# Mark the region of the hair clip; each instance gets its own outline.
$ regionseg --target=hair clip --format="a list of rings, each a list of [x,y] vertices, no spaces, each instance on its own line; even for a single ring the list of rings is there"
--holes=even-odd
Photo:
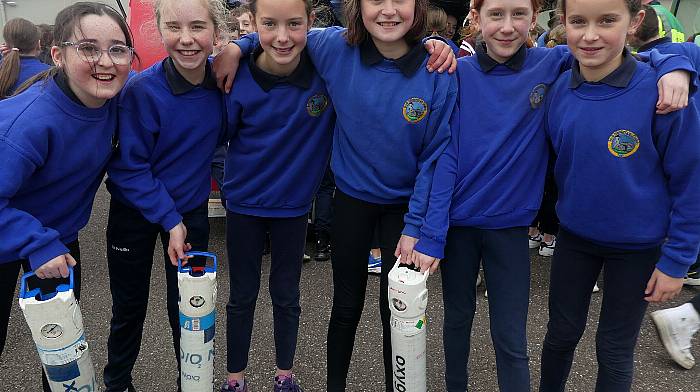
[[[16,51],[18,52],[21,50],[18,48],[11,48],[12,51]]]

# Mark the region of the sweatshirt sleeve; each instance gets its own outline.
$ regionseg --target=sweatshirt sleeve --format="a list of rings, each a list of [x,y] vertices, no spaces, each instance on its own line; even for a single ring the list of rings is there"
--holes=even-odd
[[[132,96],[141,94],[133,90],[125,92],[119,105],[119,123],[120,145],[119,150],[109,164],[107,172],[110,179],[119,189],[125,198],[143,214],[146,219],[153,223],[160,224],[167,232],[182,221],[182,217],[178,212],[174,201],[169,194],[165,186],[159,179],[154,177],[151,169],[150,158],[155,147],[160,126],[154,116],[157,110],[143,100],[138,101]]]
[[[9,207],[10,201],[21,188],[22,184],[30,179],[33,174],[44,162],[40,151],[28,152],[16,144],[0,137],[0,254],[17,254],[20,259],[28,259],[33,270],[37,269],[50,260],[59,256],[70,252],[60,240],[60,235],[56,230],[46,227],[32,215],[24,211]]]
[[[444,258],[444,249],[446,242],[446,237],[449,227],[449,213],[454,192],[458,168],[459,141],[460,129],[460,114],[459,99],[458,98],[450,119],[451,138],[443,153],[438,159],[433,177],[433,181],[429,196],[428,207],[423,225],[420,230],[419,240],[415,247],[417,251],[440,259]]]
[[[686,56],[674,54],[661,54],[657,49],[652,49],[651,51],[639,54],[642,60],[647,61],[654,68],[657,73],[657,81],[666,74],[675,71],[686,71],[690,73],[690,95],[693,95],[697,91],[698,83],[698,75],[692,62]]]
[[[683,277],[690,266],[695,262],[700,242],[700,176],[700,116],[698,112],[697,103],[693,97],[686,109],[665,115],[657,115],[654,130],[655,147],[659,153],[671,200],[671,213],[666,242],[662,245],[662,255],[656,266],[659,270],[670,276],[678,278]]]
[[[428,206],[428,200],[432,185],[434,173],[438,158],[442,154],[450,139],[450,127],[449,122],[455,104],[457,93],[457,86],[456,75],[440,75],[436,77],[444,77],[447,82],[436,84],[436,90],[428,120],[426,133],[423,144],[423,149],[418,157],[418,173],[416,177],[413,193],[409,201],[408,212],[404,217],[405,226],[402,234],[416,238],[420,238],[420,232]]]

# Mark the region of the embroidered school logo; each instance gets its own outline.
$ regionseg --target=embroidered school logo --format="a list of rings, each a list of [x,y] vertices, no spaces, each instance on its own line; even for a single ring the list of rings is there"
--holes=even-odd
[[[428,107],[425,101],[419,98],[410,98],[404,103],[403,108],[403,115],[406,121],[410,123],[417,123],[421,121],[427,115],[428,111]]]
[[[624,158],[628,157],[633,154],[638,150],[640,143],[638,136],[634,132],[627,130],[617,130],[611,134],[608,140],[608,149],[610,153],[617,157]]]
[[[540,83],[533,88],[529,96],[530,105],[532,109],[536,109],[541,106],[544,101],[547,90],[547,85]]]
[[[317,94],[309,98],[307,102],[306,108],[309,115],[316,117],[320,116],[327,107],[328,105],[328,98],[323,94]]]

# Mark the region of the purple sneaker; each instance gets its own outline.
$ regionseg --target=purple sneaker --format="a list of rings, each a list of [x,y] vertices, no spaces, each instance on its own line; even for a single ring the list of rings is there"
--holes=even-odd
[[[274,392],[303,392],[303,390],[298,384],[294,375],[292,373],[287,376],[275,376],[274,387]]]
[[[248,387],[248,383],[244,380],[242,381],[243,385],[241,386],[238,380],[228,380],[226,381],[225,381],[220,390],[220,392],[247,392],[249,391]]]

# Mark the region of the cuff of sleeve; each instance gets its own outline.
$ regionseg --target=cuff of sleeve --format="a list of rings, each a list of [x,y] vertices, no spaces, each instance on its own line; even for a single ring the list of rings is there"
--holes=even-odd
[[[402,232],[403,235],[406,235],[415,238],[420,238],[420,228],[412,224],[406,223],[404,228]]]
[[[697,72],[687,58],[680,56],[670,56],[670,57],[661,61],[657,67],[659,71],[657,74],[657,82],[666,74],[676,71],[686,71],[690,73],[690,78],[689,95],[691,96],[698,90],[698,74]]]
[[[444,259],[444,251],[445,243],[425,236],[420,236],[419,240],[414,249],[423,254],[440,259]]]
[[[182,221],[182,217],[177,211],[173,211],[167,214],[166,214],[164,218],[160,221],[161,226],[167,231],[169,231],[176,226]]]
[[[658,262],[655,267],[665,274],[674,278],[681,278],[685,277],[690,265],[676,262],[663,254]]]
[[[38,249],[31,253],[28,257],[30,265],[33,271],[34,271],[42,266],[47,262],[58,256],[69,253],[68,249],[62,242],[57,239],[55,239],[44,246]]]

